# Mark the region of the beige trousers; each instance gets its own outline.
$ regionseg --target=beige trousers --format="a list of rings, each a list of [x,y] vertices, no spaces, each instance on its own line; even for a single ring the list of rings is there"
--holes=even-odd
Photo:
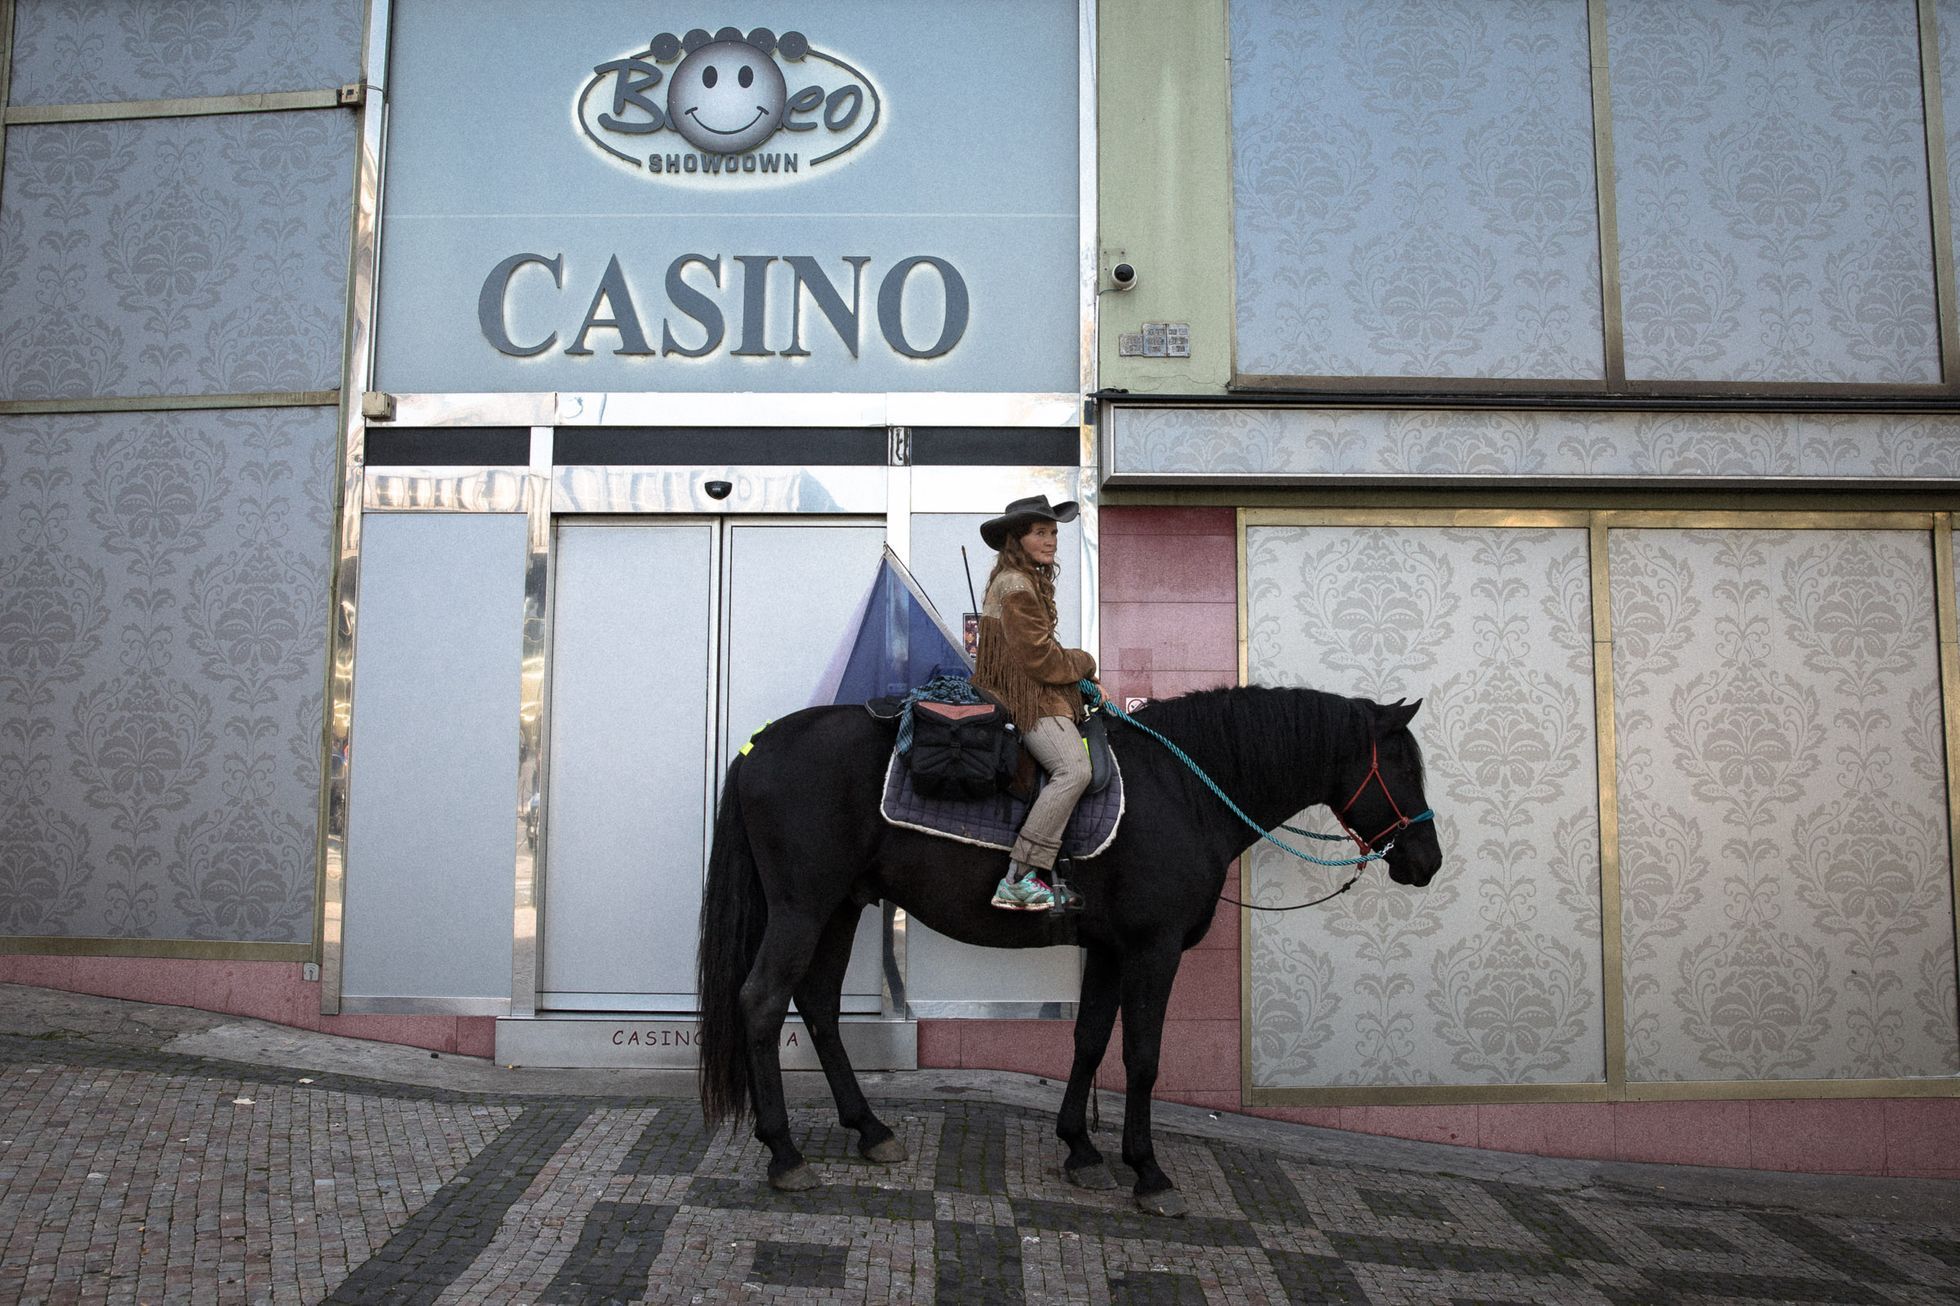
[[[1091,765],[1080,733],[1070,717],[1052,716],[1041,718],[1035,728],[1023,736],[1023,745],[1050,776],[1027,815],[1011,854],[1014,861],[1045,871],[1051,870],[1057,857],[1064,828],[1091,779]]]

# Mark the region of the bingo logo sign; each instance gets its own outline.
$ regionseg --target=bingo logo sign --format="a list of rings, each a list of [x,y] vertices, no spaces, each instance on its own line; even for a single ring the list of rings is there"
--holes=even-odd
[[[724,27],[713,33],[698,27],[681,36],[663,31],[644,49],[598,63],[577,97],[576,117],[587,140],[617,164],[663,182],[691,185],[784,184],[837,167],[872,140],[882,118],[882,98],[869,77],[847,62],[812,45],[802,32]]]

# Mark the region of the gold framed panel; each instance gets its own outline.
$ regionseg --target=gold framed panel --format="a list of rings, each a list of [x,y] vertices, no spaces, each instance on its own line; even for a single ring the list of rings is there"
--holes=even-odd
[[[16,0],[0,0],[0,188],[4,185],[7,137],[10,126],[358,107],[366,102],[363,85],[240,95],[62,105],[14,106],[10,104]],[[135,957],[226,961],[261,960],[309,963],[319,961],[323,900],[317,892],[313,939],[303,943],[47,936],[0,936],[0,955]],[[204,394],[160,394],[0,400],[0,416],[74,415],[303,407],[344,408],[341,390]]]
[[[1579,393],[1604,399],[1680,396],[1683,409],[1695,409],[1697,398],[1796,397],[1854,400],[1864,398],[1947,400],[1960,397],[1960,305],[1956,304],[1953,231],[1947,190],[1937,0],[1915,0],[1926,135],[1926,169],[1929,188],[1935,301],[1941,376],[1938,384],[1629,380],[1625,374],[1624,321],[1607,20],[1608,0],[1586,0],[1591,81],[1593,147],[1600,256],[1601,323],[1605,372],[1604,381],[1516,380],[1488,377],[1453,377],[1274,375],[1240,373],[1234,329],[1230,390],[1256,393],[1298,391],[1333,394],[1361,391],[1388,391],[1416,396],[1440,393],[1558,395]]]
[[[1452,508],[1332,508],[1240,507],[1237,512],[1238,671],[1241,685],[1249,679],[1247,530],[1260,526],[1313,526],[1529,528],[1583,528],[1589,531],[1600,849],[1602,997],[1606,1076],[1605,1081],[1522,1085],[1351,1085],[1304,1087],[1256,1086],[1252,1077],[1251,966],[1251,908],[1240,907],[1240,1098],[1247,1107],[1314,1107],[1356,1105],[1455,1105],[1665,1101],[1960,1097],[1960,1078],[1639,1081],[1628,1079],[1618,840],[1619,815],[1608,535],[1613,529],[1839,530],[1898,531],[1925,535],[1932,549],[1939,667],[1946,747],[1950,899],[1956,945],[1960,949],[1960,613],[1956,613],[1956,564],[1950,511],[1785,511],[1474,507]]]

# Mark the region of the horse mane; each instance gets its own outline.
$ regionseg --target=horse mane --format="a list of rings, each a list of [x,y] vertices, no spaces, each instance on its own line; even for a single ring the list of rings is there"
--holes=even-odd
[[[1365,700],[1312,689],[1251,686],[1202,689],[1172,698],[1152,701],[1131,714],[1140,722],[1165,735],[1193,756],[1240,764],[1293,754],[1308,740],[1310,750],[1324,756],[1328,747],[1367,739],[1373,724],[1372,704]]]

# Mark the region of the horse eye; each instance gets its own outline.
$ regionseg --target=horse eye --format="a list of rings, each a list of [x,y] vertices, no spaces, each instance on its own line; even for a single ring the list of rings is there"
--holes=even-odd
[[[745,65],[740,70],[738,76],[739,85],[744,89],[752,86],[754,79],[754,72],[752,68]]]
[[[705,88],[713,88],[718,80],[718,72],[715,66],[709,65],[705,69],[702,75],[702,82]]]

